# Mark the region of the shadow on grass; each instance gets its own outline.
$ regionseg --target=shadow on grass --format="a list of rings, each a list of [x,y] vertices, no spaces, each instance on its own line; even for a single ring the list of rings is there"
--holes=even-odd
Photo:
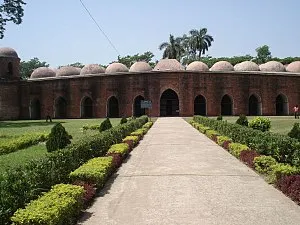
[[[10,122],[4,121],[6,122],[1,121],[0,124],[0,128],[18,128],[34,126],[52,126],[58,123],[66,123],[62,121],[44,122],[46,121],[22,121]]]

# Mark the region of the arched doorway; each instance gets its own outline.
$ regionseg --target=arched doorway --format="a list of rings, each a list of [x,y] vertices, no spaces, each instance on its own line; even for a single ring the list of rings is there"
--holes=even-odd
[[[175,91],[171,90],[172,89],[168,89],[162,93],[160,100],[160,116],[179,116],[179,101],[178,96]]]
[[[30,106],[30,118],[33,119],[41,119],[41,105],[39,100],[35,99],[36,100],[32,100]]]
[[[84,118],[92,118],[93,116],[93,102],[91,98],[87,97],[86,97],[82,100],[81,105],[81,117]]]
[[[286,96],[282,94],[281,94],[276,97],[276,114],[277,116],[281,116],[288,115],[288,101]]]
[[[224,95],[221,102],[221,115],[232,115],[232,101],[230,97],[228,95]]]
[[[206,114],[206,100],[203,95],[199,95],[195,98],[194,103],[194,115],[201,115],[205,116]]]
[[[110,118],[118,118],[119,116],[119,110],[118,99],[114,96],[113,96],[109,98],[107,105],[107,116]]]
[[[141,101],[144,100],[144,97],[140,96],[137,96],[134,101],[133,111],[133,115],[136,117],[140,117],[139,116],[145,115],[145,109],[143,108],[141,108]]]
[[[249,99],[248,108],[248,115],[251,116],[255,116],[260,115],[262,114],[261,107],[261,103],[259,98],[254,95],[251,95]]]
[[[56,100],[55,107],[55,117],[58,118],[67,118],[67,104],[66,100],[62,97],[60,97]]]

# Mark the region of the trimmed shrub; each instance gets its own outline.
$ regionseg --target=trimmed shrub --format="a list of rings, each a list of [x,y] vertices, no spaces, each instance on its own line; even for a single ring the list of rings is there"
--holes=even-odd
[[[254,158],[254,167],[256,171],[262,174],[270,174],[272,171],[272,166],[276,165],[277,163],[277,162],[274,158],[270,156],[265,156],[264,155]]]
[[[70,139],[72,139],[72,136],[68,134],[64,127],[59,123],[57,123],[51,130],[51,134],[50,132],[49,137],[46,143],[46,147],[48,152],[56,151],[56,150],[65,148],[67,145],[71,143]]]
[[[128,144],[130,147],[133,143],[133,147],[137,145],[139,141],[139,140],[138,136],[128,136],[124,138],[123,141],[123,142]]]
[[[300,140],[300,124],[298,123],[294,123],[293,127],[289,133],[288,134],[289,137],[297,139],[299,142]]]
[[[67,184],[59,184],[54,186],[51,190],[36,200],[32,201],[27,205],[25,209],[21,209],[17,210],[11,219],[14,225],[30,225],[53,224],[73,224],[82,206],[83,197],[84,193],[84,189],[79,186]]]
[[[210,130],[206,130],[206,133],[205,131],[206,136],[210,138],[211,139],[213,139],[214,136],[218,136],[219,135],[217,131],[209,129]]]
[[[148,122],[141,127],[143,128],[150,129],[152,127],[153,123],[154,122],[150,121]]]
[[[282,191],[283,193],[289,197],[294,201],[299,204],[300,204],[300,175],[293,175],[289,176],[284,176],[277,180],[276,185],[276,187]]]
[[[118,143],[120,144],[115,144],[110,147],[107,153],[108,154],[119,154],[123,157],[129,153],[129,145],[126,143]]]
[[[254,158],[259,157],[259,155],[256,151],[252,150],[245,150],[240,153],[240,160],[243,162],[249,167],[253,169],[254,169]]]
[[[224,143],[227,142],[232,142],[232,139],[226,136],[217,136],[217,144],[223,147]]]
[[[244,115],[240,115],[236,122],[236,124],[238,124],[242,126],[248,126],[248,120],[246,116]]]
[[[121,124],[127,123],[127,118],[122,117],[120,121],[120,125]]]
[[[95,185],[91,184],[81,181],[77,181],[73,182],[73,185],[75,185],[83,187],[84,189],[83,201],[85,206],[88,206],[91,201],[94,197],[96,193],[96,190]]]
[[[229,152],[237,158],[239,158],[242,151],[249,150],[248,146],[238,143],[230,143],[229,146]]]
[[[113,168],[113,158],[109,156],[107,157],[100,157],[89,160],[88,162],[84,164],[74,171],[70,173],[70,176],[71,180],[76,181],[83,181],[92,184],[94,184],[99,188],[103,187],[107,179],[112,172]]]
[[[261,117],[255,117],[254,119],[250,121],[249,126],[250,127],[254,129],[262,131],[262,132],[269,131],[271,127],[271,120],[269,118]]]
[[[107,118],[100,124],[99,131],[102,132],[104,131],[112,128],[112,125],[109,118]]]
[[[210,128],[202,125],[203,124],[199,124],[197,122],[196,126],[196,129],[200,131],[201,133],[206,134],[206,131],[209,130],[210,130]]]
[[[271,183],[273,183],[275,182],[282,177],[288,175],[294,175],[300,173],[299,168],[290,165],[288,164],[278,163],[276,164],[271,166],[271,172],[268,177],[268,181]]]
[[[222,115],[219,115],[216,120],[218,120],[222,121],[223,119]]]
[[[38,142],[43,142],[47,140],[48,138],[48,134],[42,133],[29,133],[16,138],[10,139],[12,140],[5,140],[5,142],[0,143],[0,155],[6,154],[20,150],[31,146],[40,143]]]

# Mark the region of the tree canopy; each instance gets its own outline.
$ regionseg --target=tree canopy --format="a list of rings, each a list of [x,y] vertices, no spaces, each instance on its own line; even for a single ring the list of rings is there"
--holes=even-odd
[[[0,39],[2,39],[4,37],[5,27],[6,26],[8,22],[12,22],[16,24],[21,24],[22,22],[22,17],[24,16],[24,12],[23,7],[26,3],[24,1],[20,0],[4,0],[2,4],[0,6]]]
[[[153,59],[154,55],[152,52],[148,51],[142,54],[128,55],[123,57],[119,56],[118,57],[118,62],[123,64],[130,68],[132,64],[136,63],[134,62],[144,61],[148,63],[149,63],[150,66],[154,67],[154,62],[152,62],[152,57]]]
[[[22,79],[26,79],[29,78],[34,70],[40,67],[49,67],[49,64],[45,62],[41,62],[36,56],[35,58],[31,59],[28,61],[21,61],[20,64],[20,75]]]

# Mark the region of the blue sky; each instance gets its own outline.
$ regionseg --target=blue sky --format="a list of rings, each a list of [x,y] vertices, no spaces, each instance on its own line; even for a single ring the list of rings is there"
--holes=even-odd
[[[82,0],[85,4],[101,27],[109,37],[122,56],[150,51],[154,53],[156,59],[160,59],[163,53],[157,49],[159,44],[169,39],[169,33],[179,37],[194,28],[198,29],[206,27],[215,40],[207,53],[214,57],[242,55],[248,54],[255,55],[255,48],[265,44],[269,45],[273,56],[281,57],[300,56],[300,0],[294,0],[212,0],[208,1],[198,0],[159,0],[146,1],[140,0],[114,1]],[[6,46],[14,48],[18,53],[21,60],[28,60],[35,57],[47,62],[53,67],[69,64],[74,62],[107,64],[117,59],[117,54],[90,18],[82,6],[79,0],[27,0],[24,19],[22,25],[9,24],[6,28],[5,37],[0,42],[0,46]]]

